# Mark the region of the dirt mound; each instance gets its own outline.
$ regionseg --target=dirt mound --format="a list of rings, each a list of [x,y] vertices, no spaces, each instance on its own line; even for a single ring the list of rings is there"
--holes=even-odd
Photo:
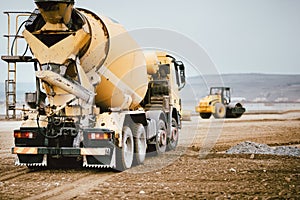
[[[245,142],[240,143],[237,145],[232,147],[225,152],[228,154],[263,154],[280,155],[293,156],[300,157],[300,149],[296,147],[287,146],[271,147],[265,144],[261,144],[249,141],[247,141]]]

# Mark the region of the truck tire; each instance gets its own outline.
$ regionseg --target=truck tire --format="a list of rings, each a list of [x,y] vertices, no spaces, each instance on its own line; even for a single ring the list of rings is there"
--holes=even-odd
[[[167,143],[167,130],[166,125],[164,120],[160,119],[158,123],[158,132],[156,140],[156,149],[158,154],[164,153],[166,151]]]
[[[216,103],[215,106],[215,113],[213,113],[214,118],[218,119],[221,118],[225,118],[226,114],[226,109],[224,105],[220,103]]]
[[[131,130],[128,126],[124,126],[122,132],[123,136],[122,141],[122,148],[116,147],[117,150],[116,155],[116,169],[119,171],[123,171],[130,168],[131,167],[133,162],[134,146],[133,135]]]
[[[135,124],[133,128],[134,142],[134,157],[133,159],[134,165],[138,165],[143,163],[145,159],[146,155],[146,150],[147,146],[146,139],[146,134],[145,129],[143,125],[139,123],[140,124]]]
[[[171,131],[171,135],[169,139],[168,137],[168,150],[173,150],[177,147],[179,136],[179,131],[178,124],[175,118],[172,118]]]
[[[200,113],[200,117],[204,119],[209,119],[211,117],[211,113]]]

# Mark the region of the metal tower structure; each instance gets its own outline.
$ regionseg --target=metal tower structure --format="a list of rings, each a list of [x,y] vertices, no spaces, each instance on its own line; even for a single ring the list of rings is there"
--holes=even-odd
[[[25,56],[26,50],[23,54],[19,54],[18,49],[18,40],[24,37],[19,33],[22,27],[27,21],[23,21],[20,25],[19,22],[21,17],[28,17],[32,14],[29,12],[16,12],[12,11],[3,13],[7,15],[8,24],[7,22],[8,33],[3,37],[7,38],[7,55],[1,56],[1,59],[7,63],[7,80],[5,80],[5,85],[6,107],[6,119],[16,119],[16,110],[17,110],[16,106],[17,102],[16,100],[17,68],[17,63],[28,62],[37,62],[30,56]],[[15,23],[15,31],[12,30],[13,23]]]

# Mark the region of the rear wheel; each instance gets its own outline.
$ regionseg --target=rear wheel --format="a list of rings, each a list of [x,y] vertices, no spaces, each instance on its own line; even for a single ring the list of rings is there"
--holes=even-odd
[[[209,119],[211,117],[211,113],[200,113],[200,117],[204,119]]]
[[[131,167],[133,162],[134,144],[133,137],[131,129],[127,126],[124,126],[122,132],[123,136],[122,141],[122,148],[117,147],[117,161],[116,159],[117,170],[122,171],[123,171],[130,168]]]
[[[147,144],[146,143],[146,134],[144,126],[141,124],[136,124],[133,129],[134,135],[134,164],[138,165],[143,163],[145,159],[146,153]]]
[[[226,109],[224,105],[220,103],[216,103],[215,106],[215,113],[213,113],[213,115],[216,119],[221,118],[225,118],[226,114]]]
[[[148,148],[147,151],[149,156],[155,156],[159,154],[161,154],[165,152],[167,147],[167,130],[166,125],[164,120],[160,119],[159,120],[156,127],[156,135],[154,139],[151,143],[152,144],[148,144]]]
[[[172,118],[171,131],[171,135],[169,139],[168,148],[168,149],[172,150],[176,148],[178,143],[179,134],[179,130],[177,121],[174,119],[176,118]]]
[[[164,120],[160,119],[158,123],[158,131],[156,139],[156,150],[158,154],[164,153],[166,151],[167,143],[167,131],[166,126]]]

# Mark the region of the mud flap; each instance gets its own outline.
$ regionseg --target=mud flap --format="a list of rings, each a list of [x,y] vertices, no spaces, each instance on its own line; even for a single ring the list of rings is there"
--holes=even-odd
[[[108,151],[108,155],[83,155],[83,167],[98,168],[115,168],[116,166],[116,148],[113,148],[113,151],[111,157],[109,152]]]
[[[20,166],[37,167],[46,167],[47,165],[47,156],[46,154],[42,155],[38,155],[22,154],[17,154],[17,159],[16,157],[15,165]]]

